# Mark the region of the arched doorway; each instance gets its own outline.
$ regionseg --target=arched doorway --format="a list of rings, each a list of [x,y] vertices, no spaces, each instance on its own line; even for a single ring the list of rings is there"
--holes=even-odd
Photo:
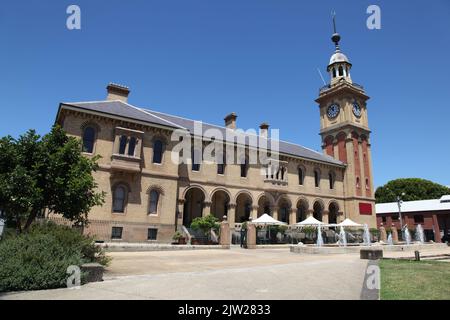
[[[258,217],[259,217],[266,213],[272,216],[272,206],[270,201],[269,198],[264,195],[260,197],[258,201]]]
[[[331,204],[330,202],[329,209],[328,222],[331,224],[335,224],[337,223],[337,219],[339,208],[337,204],[338,203],[333,202]]]
[[[317,201],[314,203],[313,210],[313,214],[314,218],[320,221],[322,221],[323,213],[323,206],[321,202]]]
[[[235,222],[240,223],[244,222],[249,220],[251,214],[252,206],[252,200],[249,194],[245,193],[240,193],[242,194],[239,194],[236,200],[236,211]]]
[[[228,215],[228,211],[230,200],[230,198],[228,194],[223,190],[219,190],[215,191],[212,197],[211,208],[211,212],[209,212],[213,215],[221,221],[222,221],[223,217]]]
[[[279,211],[278,220],[284,222],[286,222],[288,225],[290,222],[290,217],[291,205],[289,201],[287,199],[283,198],[281,199],[280,199],[278,203]]]
[[[199,188],[193,187],[186,192],[183,213],[183,225],[189,227],[193,219],[197,217],[202,217],[205,198],[204,192]]]
[[[300,222],[306,219],[307,217],[307,211],[309,206],[307,200],[303,199],[302,199],[297,202],[297,222]]]

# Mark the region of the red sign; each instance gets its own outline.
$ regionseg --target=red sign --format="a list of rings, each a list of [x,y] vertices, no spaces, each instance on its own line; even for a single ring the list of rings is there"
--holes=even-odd
[[[372,215],[372,204],[368,203],[359,203],[359,207],[360,215]]]

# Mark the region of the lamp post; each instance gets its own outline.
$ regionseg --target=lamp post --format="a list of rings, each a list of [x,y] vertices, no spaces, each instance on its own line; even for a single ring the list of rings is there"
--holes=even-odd
[[[402,194],[399,196],[397,196],[397,202],[399,213],[399,217],[401,230],[403,230],[403,226],[401,210],[401,206],[403,202],[402,198],[400,198],[406,194],[403,191]]]

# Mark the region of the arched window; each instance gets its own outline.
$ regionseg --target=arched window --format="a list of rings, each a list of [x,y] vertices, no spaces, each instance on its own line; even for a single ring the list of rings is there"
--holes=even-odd
[[[89,153],[93,153],[95,140],[95,135],[96,133],[94,128],[92,127],[87,127],[84,129],[83,136],[83,152]]]
[[[299,167],[298,169],[298,173],[299,185],[303,185],[304,183],[304,174],[303,169]]]
[[[127,198],[127,189],[124,185],[119,185],[114,189],[113,194],[113,212],[118,213],[123,213],[125,209]]]
[[[337,77],[336,76],[336,70],[334,67],[332,70],[333,78]]]
[[[128,155],[131,156],[135,156],[135,150],[137,139],[135,137],[131,137],[129,142],[128,151]]]
[[[162,161],[163,145],[163,144],[161,140],[155,140],[153,144],[153,163],[158,163],[159,165]]]
[[[127,136],[123,135],[120,137],[119,144],[119,154],[124,155],[125,153],[127,142],[127,138],[128,140]]]
[[[358,176],[356,179],[356,187],[359,188],[360,188],[360,179]]]
[[[150,192],[149,201],[149,214],[157,214],[158,208],[159,196],[159,192],[155,190],[153,190]]]
[[[367,177],[365,181],[366,183],[366,187],[365,185],[367,191],[368,189],[369,191],[369,180]]]
[[[320,174],[318,170],[316,170],[314,171],[315,187],[320,187]]]
[[[341,66],[339,66],[339,76],[343,76],[344,75],[343,72],[343,67]]]
[[[331,173],[329,173],[329,185],[330,189],[334,189],[334,175]]]

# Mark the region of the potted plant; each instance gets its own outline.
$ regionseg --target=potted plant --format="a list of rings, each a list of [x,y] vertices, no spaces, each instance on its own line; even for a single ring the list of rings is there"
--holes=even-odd
[[[175,242],[175,244],[186,244],[186,240],[183,236],[181,232],[177,231],[172,238]]]
[[[211,243],[210,234],[211,230],[218,232],[220,225],[217,218],[211,214],[205,217],[198,217],[193,220],[191,224],[191,228],[194,230],[198,230],[201,231],[207,240],[207,243]],[[194,241],[195,243],[195,239],[193,239]]]

